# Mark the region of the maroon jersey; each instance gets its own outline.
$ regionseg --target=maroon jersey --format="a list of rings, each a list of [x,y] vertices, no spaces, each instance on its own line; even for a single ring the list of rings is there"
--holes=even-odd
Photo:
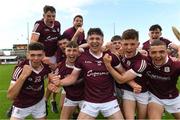
[[[75,69],[83,71],[84,79],[85,82],[84,99],[87,101],[95,103],[101,103],[108,102],[115,99],[117,98],[114,95],[114,81],[112,77],[106,68],[104,63],[103,62],[103,57],[105,53],[102,53],[102,56],[98,57],[96,56],[88,50],[87,50],[81,54],[81,55],[77,60],[75,64]],[[117,57],[109,52],[110,55],[112,55],[112,67],[117,66],[119,65],[119,61]]]
[[[63,61],[63,59],[64,61],[66,57],[65,53],[62,52],[61,48],[58,48],[55,54],[56,58],[56,62],[58,63]]]
[[[143,75],[145,72],[147,65],[146,58],[147,60],[147,58],[138,52],[134,57],[130,58],[123,57],[121,60],[121,65],[122,63],[123,69],[124,67],[126,71],[129,70],[131,70],[137,77],[135,78],[135,82],[140,85],[142,86],[142,91],[140,92],[146,92],[147,90],[147,81]],[[118,85],[122,88],[129,91],[133,91],[133,88],[126,83],[124,84]]]
[[[17,107],[24,108],[29,107],[37,103],[43,98],[44,94],[44,80],[46,76],[47,78],[48,73],[52,72],[48,66],[49,65],[42,64],[43,66],[42,70],[39,71],[33,70],[29,77],[28,76],[24,83],[18,95],[15,99],[13,105]],[[14,71],[13,74],[11,83],[16,82],[16,81],[19,77],[23,69],[24,64],[25,65],[30,65],[31,67],[31,64],[29,60],[24,60],[26,61],[22,62],[16,66]]]
[[[71,99],[69,100],[77,101],[84,100],[84,82],[82,76],[82,75],[81,73],[76,83],[72,85],[68,86],[64,86],[64,88],[66,92],[66,98]],[[58,74],[62,76],[61,77],[62,79],[71,74],[72,70],[73,70],[74,66],[70,66],[65,63],[65,59],[58,68]]]
[[[148,64],[147,71],[145,75],[148,77],[149,83],[149,91],[153,93],[156,96],[161,99],[172,99],[178,96],[179,94],[178,89],[176,87],[177,81],[180,74],[180,62],[178,61],[174,62],[169,58],[167,62],[167,63],[160,67],[157,67],[151,62]]]
[[[147,51],[148,52],[149,52],[150,44],[151,46],[150,40],[147,40],[147,41],[143,43],[143,45],[142,49]],[[162,37],[160,37],[159,40],[163,41],[163,43],[164,41],[168,48],[168,45],[172,42],[170,41],[169,40]]]
[[[45,48],[45,53],[47,57],[50,57],[54,55],[57,49],[57,43],[58,37],[60,34],[60,23],[57,21],[55,21],[54,26],[52,28],[47,26],[44,22],[43,20],[39,20],[41,21],[36,21],[35,25],[34,26],[33,33],[36,33],[40,35],[39,38],[38,42],[42,42],[40,43],[44,44]]]
[[[70,28],[64,31],[63,35],[65,35],[63,36],[69,40],[71,40],[73,37],[76,31],[77,30],[73,27]],[[81,34],[80,34],[77,40],[77,44],[80,45],[86,43],[85,36],[84,32]]]

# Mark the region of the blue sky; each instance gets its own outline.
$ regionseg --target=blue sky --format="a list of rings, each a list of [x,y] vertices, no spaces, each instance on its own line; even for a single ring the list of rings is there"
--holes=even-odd
[[[12,44],[27,43],[27,38],[30,37],[33,26],[35,21],[42,18],[43,9],[44,5],[53,5],[56,9],[56,19],[61,22],[61,34],[66,29],[72,26],[72,21],[73,17],[77,14],[82,14],[84,18],[84,27],[86,33],[90,27],[99,27],[103,30],[105,37],[104,36],[105,42],[109,41],[114,34],[121,35],[124,30],[131,28],[133,28],[139,31],[140,39],[141,43],[148,39],[148,31],[149,27],[153,24],[160,24],[163,29],[163,36],[178,44],[179,43],[173,34],[171,28],[172,26],[176,26],[180,31],[180,0],[12,0],[6,0],[1,3],[0,12],[1,10],[0,30],[1,40],[0,49],[8,48],[12,48]],[[115,25],[115,30],[113,29]]]

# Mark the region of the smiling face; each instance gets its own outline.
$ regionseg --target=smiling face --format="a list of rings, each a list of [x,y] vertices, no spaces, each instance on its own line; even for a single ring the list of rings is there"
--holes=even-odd
[[[131,58],[135,56],[137,48],[138,48],[139,44],[139,42],[135,39],[130,39],[126,40],[122,40],[122,47],[123,51],[127,58]]]
[[[111,43],[112,51],[117,52],[119,52],[121,50],[122,46],[121,41],[119,40],[115,40],[117,41],[114,41]]]
[[[95,54],[99,54],[97,53],[101,52],[101,48],[103,44],[103,37],[101,35],[95,34],[91,34],[93,35],[88,36],[88,38],[87,42],[92,53],[93,52]]]
[[[152,61],[155,65],[159,66],[163,65],[166,61],[167,55],[168,57],[167,49],[165,45],[159,45],[157,46],[152,46],[151,45],[150,50],[149,54],[150,52],[150,56],[152,60]]]
[[[66,47],[65,52],[67,62],[73,64],[78,56],[79,56],[79,51],[78,47],[74,48],[68,47]]]

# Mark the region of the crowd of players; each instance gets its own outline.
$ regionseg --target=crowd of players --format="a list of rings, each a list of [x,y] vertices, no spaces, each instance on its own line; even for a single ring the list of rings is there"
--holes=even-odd
[[[150,39],[143,43],[142,49],[139,48],[139,34],[137,30],[133,29],[128,29],[123,32],[121,36],[117,35],[113,36],[110,43],[103,47],[104,39],[103,31],[99,28],[91,28],[88,30],[86,38],[83,27],[83,17],[80,15],[76,15],[73,20],[73,26],[65,30],[61,35],[61,23],[55,20],[56,14],[55,7],[46,5],[43,10],[43,18],[35,23],[31,38],[31,42],[28,46],[27,59],[23,60],[17,64],[12,75],[12,79],[8,91],[7,96],[13,103],[10,120],[19,120],[31,115],[36,119],[46,119],[48,113],[47,108],[48,100],[52,92],[52,106],[54,112],[57,112],[55,96],[61,93],[60,106],[60,119],[70,119],[74,113],[78,114],[78,119],[94,119],[101,113],[106,119],[134,119],[136,114],[136,119],[161,119],[164,110],[172,114],[176,119],[180,119],[180,98],[178,90],[176,86],[179,74],[180,74],[180,63],[178,58],[180,55],[180,47],[167,39],[161,37],[162,33],[162,29],[160,25],[156,24],[151,26],[149,30],[149,35]],[[45,92],[44,80],[48,77],[48,84]]]

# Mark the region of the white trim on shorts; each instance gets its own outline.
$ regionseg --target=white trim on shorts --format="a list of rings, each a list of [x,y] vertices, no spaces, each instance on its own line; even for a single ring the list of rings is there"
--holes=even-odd
[[[11,114],[11,116],[16,118],[23,119],[30,115],[34,116],[33,117],[33,118],[37,118],[35,119],[45,117],[46,115],[45,101],[44,98],[36,104],[32,106],[25,108],[21,108],[13,106],[12,116]]]
[[[160,99],[153,94],[154,93],[149,92],[150,96],[149,103],[154,102],[152,103],[156,103],[163,106],[167,112],[172,113],[176,113],[180,112],[180,95],[173,99]]]
[[[82,106],[81,108],[81,112],[85,113],[93,117],[97,117],[100,111],[104,117],[108,117],[119,111],[120,111],[119,105],[116,99],[109,102],[101,103],[95,103],[84,101]]]
[[[139,93],[137,94],[131,91],[130,91],[123,89],[122,88],[123,93],[122,98],[123,96],[123,99],[129,100],[136,101],[141,104],[147,105],[148,104],[149,96],[149,92],[147,91],[148,92]]]
[[[79,101],[74,101],[69,99],[65,97],[63,106],[79,106],[79,108],[81,108],[83,103],[83,100]]]

